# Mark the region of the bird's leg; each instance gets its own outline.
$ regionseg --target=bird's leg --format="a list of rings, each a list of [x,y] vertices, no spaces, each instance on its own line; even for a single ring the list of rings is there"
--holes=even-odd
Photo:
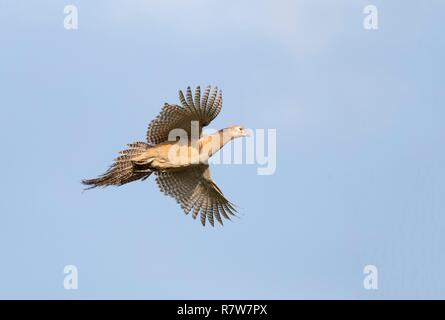
[[[151,172],[153,171],[149,166],[148,167],[149,161],[138,161],[133,163],[134,167],[134,168],[133,172],[138,173],[144,173]]]

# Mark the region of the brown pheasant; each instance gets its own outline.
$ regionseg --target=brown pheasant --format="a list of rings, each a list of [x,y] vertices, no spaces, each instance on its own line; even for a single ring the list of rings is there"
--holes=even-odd
[[[154,172],[157,176],[156,181],[161,191],[177,200],[186,214],[191,212],[194,219],[199,215],[203,226],[207,219],[213,227],[215,218],[222,225],[222,218],[230,219],[236,212],[233,204],[227,200],[210,176],[208,159],[232,139],[248,135],[245,129],[239,126],[233,126],[223,129],[212,135],[202,136],[202,128],[208,125],[219,113],[222,107],[222,93],[216,86],[213,90],[208,86],[201,97],[200,87],[196,88],[193,96],[189,86],[185,95],[179,90],[179,96],[182,106],[174,105],[166,103],[158,116],[149,124],[147,134],[147,142],[137,142],[128,144],[128,149],[122,151],[108,170],[98,178],[81,181],[89,188],[102,187],[113,185],[118,186],[137,180],[145,180]]]

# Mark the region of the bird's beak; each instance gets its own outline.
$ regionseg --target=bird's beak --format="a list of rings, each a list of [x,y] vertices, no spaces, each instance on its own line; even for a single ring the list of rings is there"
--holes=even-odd
[[[245,131],[243,135],[245,137],[251,137],[251,133],[249,131]]]

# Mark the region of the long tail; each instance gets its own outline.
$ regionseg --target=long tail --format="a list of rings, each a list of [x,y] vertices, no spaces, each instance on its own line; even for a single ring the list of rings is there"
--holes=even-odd
[[[101,186],[102,187],[113,185],[119,186],[140,179],[144,180],[149,177],[152,172],[147,165],[142,165],[135,159],[148,149],[150,145],[144,142],[136,142],[134,143],[128,144],[129,148],[120,152],[120,156],[114,160],[114,162],[106,172],[98,177],[93,179],[88,179],[82,180],[82,184],[89,186],[87,189],[89,189]]]

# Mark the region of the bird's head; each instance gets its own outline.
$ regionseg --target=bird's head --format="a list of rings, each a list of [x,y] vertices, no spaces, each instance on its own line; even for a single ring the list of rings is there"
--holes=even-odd
[[[230,134],[233,138],[250,136],[249,132],[244,128],[242,126],[236,125],[228,128],[228,130]]]

